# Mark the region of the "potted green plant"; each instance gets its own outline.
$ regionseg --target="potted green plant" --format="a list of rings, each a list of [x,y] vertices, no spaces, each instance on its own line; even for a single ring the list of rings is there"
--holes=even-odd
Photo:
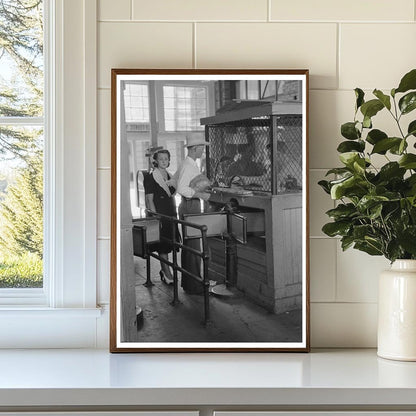
[[[322,180],[318,183],[337,203],[336,208],[326,211],[332,221],[324,225],[322,229],[327,236],[340,238],[342,249],[345,250],[351,247],[375,256],[383,256],[391,261],[391,269],[382,273],[380,277],[379,292],[378,354],[382,357],[403,360],[416,360],[416,156],[415,152],[416,120],[409,121],[409,114],[416,109],[416,68],[402,77],[398,87],[392,89],[388,95],[380,90],[374,89],[372,98],[367,101],[363,89],[356,88],[355,114],[353,120],[341,125],[341,134],[345,140],[340,143],[337,149],[342,166],[329,170],[326,174],[336,176],[331,180]],[[388,112],[394,121],[395,132],[385,132],[373,126],[373,117],[382,111]],[[385,164],[375,163],[375,158],[385,158]]]

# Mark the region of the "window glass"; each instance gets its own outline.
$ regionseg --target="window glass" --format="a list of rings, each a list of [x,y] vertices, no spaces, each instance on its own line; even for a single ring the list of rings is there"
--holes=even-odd
[[[208,116],[208,104],[207,89],[203,87],[181,86],[164,86],[163,89],[165,131],[195,131],[204,130],[204,126],[200,125],[200,118]]]
[[[253,100],[257,100],[260,98],[259,87],[259,81],[253,81],[249,80],[248,82],[247,80],[247,99]]]
[[[149,118],[148,85],[125,83],[124,97],[125,111],[126,122],[149,122]]]

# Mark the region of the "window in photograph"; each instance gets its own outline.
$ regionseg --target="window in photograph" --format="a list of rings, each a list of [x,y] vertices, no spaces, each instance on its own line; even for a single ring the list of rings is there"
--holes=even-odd
[[[44,98],[44,63],[43,2],[39,0],[1,0],[0,27],[2,39],[0,47],[0,297],[5,289],[42,288],[44,284],[43,274],[44,238],[43,224],[44,188],[44,129],[45,121]]]
[[[164,86],[163,89],[165,131],[200,131],[204,129],[199,120],[208,114],[208,98],[207,89],[204,87],[180,86]]]
[[[145,123],[149,122],[149,107],[148,86],[143,84],[131,83],[126,83],[124,93],[125,112],[126,122],[129,123]]]

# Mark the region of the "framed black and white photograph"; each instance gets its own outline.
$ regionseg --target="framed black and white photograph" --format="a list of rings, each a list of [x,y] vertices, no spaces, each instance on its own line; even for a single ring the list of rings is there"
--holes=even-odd
[[[308,70],[178,70],[112,69],[112,84],[111,306],[110,352],[274,351],[309,351],[308,145]]]

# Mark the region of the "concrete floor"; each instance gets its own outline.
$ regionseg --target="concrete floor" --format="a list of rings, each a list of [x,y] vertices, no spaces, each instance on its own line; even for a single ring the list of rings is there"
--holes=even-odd
[[[300,342],[302,338],[302,317],[301,310],[291,311],[276,316],[251,301],[240,291],[233,289],[234,297],[217,297],[210,293],[210,322],[206,327],[203,323],[204,319],[204,296],[186,294],[180,287],[180,276],[179,280],[179,299],[181,303],[174,306],[170,304],[173,298],[173,286],[168,286],[161,282],[159,275],[160,266],[155,259],[151,259],[151,275],[154,286],[148,288],[142,285],[146,280],[145,260],[135,257],[136,285],[136,292],[137,306],[143,310],[143,318],[139,327],[139,342],[283,342]]]

